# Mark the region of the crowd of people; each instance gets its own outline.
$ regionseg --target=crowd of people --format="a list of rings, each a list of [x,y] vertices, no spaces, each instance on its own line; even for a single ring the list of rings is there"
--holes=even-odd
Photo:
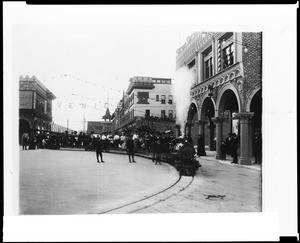
[[[101,151],[118,150],[127,151],[129,156],[129,162],[135,162],[134,157],[134,153],[140,152],[145,153],[152,154],[152,161],[159,165],[164,155],[170,153],[170,144],[175,138],[173,132],[169,131],[161,133],[156,131],[150,132],[130,132],[126,131],[112,135],[106,133],[100,134],[77,132],[66,132],[62,133],[42,131],[37,131],[34,133],[23,133],[21,138],[23,150],[32,149],[41,149],[46,148],[50,149],[71,148],[82,148],[86,150],[97,150],[94,146],[98,140],[101,140]],[[232,163],[237,163],[239,138],[235,133],[229,133],[227,138],[221,142],[220,152],[221,150],[221,159],[226,161],[226,155],[231,155],[232,159]],[[255,163],[261,164],[262,148],[261,133],[255,131],[253,142],[253,146],[255,159]],[[200,134],[197,143],[197,156],[205,156],[204,139]],[[195,145],[189,133],[186,138],[190,144]],[[97,162],[99,157],[100,153],[97,157]]]

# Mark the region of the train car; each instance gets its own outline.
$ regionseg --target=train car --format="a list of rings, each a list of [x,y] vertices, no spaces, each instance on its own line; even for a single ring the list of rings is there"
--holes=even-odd
[[[193,146],[185,139],[181,138],[175,138],[170,144],[170,153],[167,158],[167,159],[169,163],[174,165],[174,166],[180,174],[181,175],[193,176],[196,172],[201,166],[199,162],[195,159],[195,150]]]

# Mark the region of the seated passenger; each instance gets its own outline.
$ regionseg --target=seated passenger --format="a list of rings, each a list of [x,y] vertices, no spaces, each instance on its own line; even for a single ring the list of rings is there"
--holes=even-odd
[[[181,147],[179,151],[180,157],[184,160],[189,160],[193,158],[196,152],[195,151],[194,147],[189,143],[187,139],[184,142],[183,146]]]

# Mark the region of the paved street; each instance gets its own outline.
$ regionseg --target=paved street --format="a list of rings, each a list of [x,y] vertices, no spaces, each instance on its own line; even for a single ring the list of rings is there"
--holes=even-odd
[[[96,214],[105,212],[112,213],[196,213],[203,212],[207,213],[214,212],[261,212],[261,171],[227,164],[222,164],[212,160],[204,159],[199,160],[202,166],[194,178],[190,177],[184,177],[172,188],[156,196],[146,200],[147,197],[163,190],[173,185],[179,178],[177,171],[172,167],[166,164],[160,165],[154,165],[151,160],[135,156],[137,163],[130,164],[126,155],[109,153],[104,153],[104,159],[106,163],[96,163],[95,152],[81,151],[34,150],[20,151],[20,214]],[[141,202],[132,204],[137,201]]]
[[[197,173],[192,184],[184,190],[173,197],[168,198],[168,200],[163,201],[145,209],[134,212],[137,213],[162,213],[166,212],[175,213],[201,213],[234,212],[261,212],[261,173],[258,171],[240,167],[241,166],[232,166],[208,160],[201,159],[200,162],[202,166]]]
[[[128,156],[108,153],[104,153],[104,157],[105,163],[96,163],[96,159],[95,152],[81,151],[34,150],[33,150],[21,151],[20,158],[20,214],[95,214],[111,207],[125,204],[138,198],[142,195],[150,195],[174,183],[179,178],[176,172],[170,165],[154,165],[150,160],[142,158],[136,158],[137,163],[128,163]]]

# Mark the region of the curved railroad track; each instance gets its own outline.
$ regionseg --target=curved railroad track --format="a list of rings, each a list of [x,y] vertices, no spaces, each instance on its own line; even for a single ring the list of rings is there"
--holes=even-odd
[[[158,192],[135,201],[116,207],[97,213],[97,214],[116,213],[134,213],[143,209],[149,208],[152,206],[164,201],[173,196],[174,196],[183,191],[191,185],[194,179],[194,176],[190,177],[186,176],[180,176],[177,181],[170,186]]]

